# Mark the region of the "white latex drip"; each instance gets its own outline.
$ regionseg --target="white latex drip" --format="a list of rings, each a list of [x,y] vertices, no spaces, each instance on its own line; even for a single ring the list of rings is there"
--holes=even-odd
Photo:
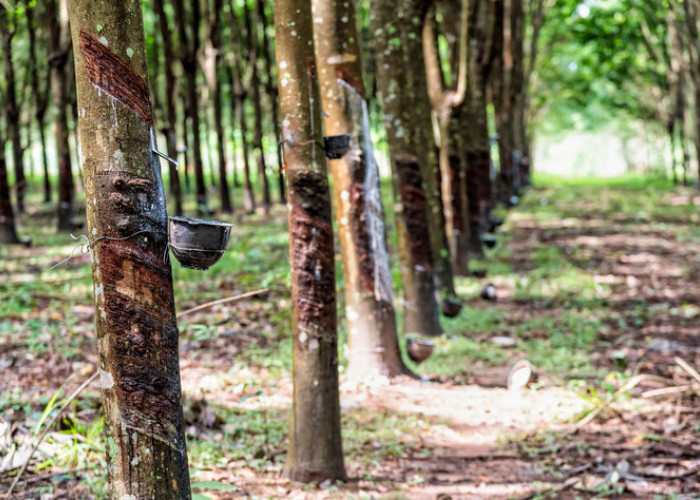
[[[374,154],[370,131],[369,113],[366,100],[350,85],[343,80],[338,79],[339,85],[346,90],[345,95],[350,106],[353,124],[360,124],[360,129],[352,131],[352,138],[359,141],[363,154],[365,165],[365,175],[363,183],[364,193],[364,212],[374,263],[374,292],[376,300],[393,303],[390,263],[386,242],[386,237],[381,196],[379,170]]]

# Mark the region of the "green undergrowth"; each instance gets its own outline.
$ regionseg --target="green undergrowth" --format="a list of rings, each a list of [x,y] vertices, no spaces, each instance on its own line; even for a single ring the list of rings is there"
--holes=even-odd
[[[641,300],[618,312],[607,307],[611,287],[595,279],[595,268],[586,265],[594,250],[585,244],[557,245],[541,239],[542,235],[574,235],[584,220],[600,226],[601,231],[630,224],[659,238],[675,240],[691,249],[700,244],[697,208],[684,201],[692,191],[683,188],[672,191],[667,181],[630,177],[608,180],[568,179],[537,175],[535,185],[507,215],[507,222],[498,232],[499,245],[480,260],[469,263],[472,270],[486,270],[486,278],[462,277],[456,279],[457,294],[464,300],[464,310],[455,318],[440,318],[445,333],[435,339],[435,354],[420,366],[408,361],[409,366],[420,375],[454,381],[492,367],[505,367],[525,357],[541,371],[561,381],[603,379],[594,362],[603,333],[612,329],[642,328],[660,314],[677,315],[681,325],[692,326],[700,311],[693,303],[674,308],[664,303],[650,305]],[[184,361],[218,369],[227,384],[250,384],[252,379],[266,390],[288,380],[291,369],[290,310],[290,287],[286,209],[277,205],[270,216],[216,215],[220,219],[236,223],[226,255],[208,273],[186,269],[172,262],[176,305],[180,311],[206,302],[264,287],[274,293],[224,309],[215,308],[179,321]],[[20,216],[22,235],[32,236],[33,248],[0,247],[0,345],[11,344],[26,353],[33,364],[50,362],[56,355],[71,362],[94,359],[86,355],[96,351],[91,307],[93,297],[89,259],[68,234],[56,235],[47,208],[31,197],[28,206],[39,207],[36,214]],[[256,471],[282,470],[289,417],[287,410],[261,406],[255,409],[212,406],[216,419],[210,427],[195,422],[188,425],[192,469],[249,467]],[[437,421],[421,416],[353,408],[343,411],[344,447],[349,462],[371,480],[380,461],[427,453],[418,436]],[[48,401],[45,388],[34,386],[0,395],[0,413],[22,412],[30,422],[36,422]],[[389,180],[382,183],[398,321],[401,326],[401,286]],[[98,425],[89,411],[89,421],[78,416],[64,424],[64,429],[80,435],[71,446],[74,454],[56,455],[79,460],[92,448],[74,444],[90,442]],[[347,336],[339,255],[337,251],[339,350],[341,378],[346,364]],[[481,289],[489,282],[498,288],[498,301],[489,303],[480,298]],[[49,269],[73,252],[75,258],[55,269]],[[80,401],[78,407],[95,406],[95,400]],[[504,346],[496,337],[507,337],[512,346]],[[406,335],[399,333],[403,351]],[[190,201],[188,215],[195,211]]]

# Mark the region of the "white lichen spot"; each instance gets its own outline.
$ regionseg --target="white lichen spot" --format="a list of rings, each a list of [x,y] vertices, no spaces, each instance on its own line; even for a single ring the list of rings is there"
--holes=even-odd
[[[104,292],[104,286],[101,282],[100,284],[95,286],[94,291],[95,296],[96,300],[98,300],[103,296]]]
[[[95,228],[93,228],[91,232],[92,232],[93,236],[97,235],[97,229]]]
[[[314,382],[314,386],[318,386],[319,384],[319,383],[318,379],[315,379]]]
[[[342,16],[341,18],[341,22],[346,23],[348,22],[348,17],[346,16]]]
[[[342,217],[340,221],[341,225],[345,226],[346,225],[348,224],[348,220],[347,217]]]
[[[137,497],[134,495],[128,494],[121,497],[120,500],[137,500]]]
[[[102,389],[110,389],[115,385],[113,377],[111,373],[100,368],[99,371],[100,380],[100,384]]]
[[[349,200],[350,196],[350,195],[348,190],[343,190],[340,195],[340,196],[343,201],[345,201]]]
[[[311,338],[309,342],[309,350],[314,351],[314,350],[318,350],[319,346],[319,342],[318,338],[314,337],[315,338]]]
[[[284,70],[285,69],[287,68],[288,64],[286,61],[281,61],[279,64],[279,68]]]
[[[127,56],[130,58],[132,58],[134,54],[134,50],[130,47],[129,46],[126,50]]]
[[[282,124],[284,127],[288,127],[290,126],[290,122],[288,118],[285,118],[282,123]]]
[[[87,109],[83,108],[81,110],[81,116],[83,119],[86,115],[86,110]]]
[[[300,343],[304,344],[306,341],[308,337],[306,333],[307,332],[302,331],[299,335],[299,339]]]
[[[292,30],[290,33],[291,36],[296,37],[297,35],[297,34],[296,30]]]
[[[289,80],[287,78],[283,78],[280,82],[281,86],[284,87],[289,83]]]
[[[108,43],[107,39],[103,36],[102,38],[101,36],[99,40],[102,44],[107,45],[108,45]]]

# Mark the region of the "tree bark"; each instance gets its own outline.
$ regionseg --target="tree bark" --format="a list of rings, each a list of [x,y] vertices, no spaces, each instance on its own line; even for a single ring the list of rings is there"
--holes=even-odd
[[[22,243],[17,234],[15,222],[14,210],[12,204],[6,164],[5,159],[5,142],[4,132],[0,127],[0,244],[17,244]],[[2,19],[2,13],[0,13],[0,22]],[[1,91],[0,97],[3,97]]]
[[[164,133],[166,137],[168,156],[173,159],[178,159],[176,129],[177,131],[177,79],[174,72],[173,63],[175,59],[172,42],[172,35],[168,23],[163,0],[154,0],[154,9],[158,17],[159,28],[163,43],[165,86],[165,107],[166,111]],[[183,211],[182,192],[178,167],[168,161],[170,190],[175,202],[175,215],[182,215]]]
[[[182,0],[173,0],[174,8],[180,41],[180,58],[185,76],[186,90],[185,94],[186,104],[186,120],[191,121],[192,145],[191,158],[194,166],[195,188],[198,213],[205,214],[210,212],[207,204],[206,187],[204,176],[201,147],[200,127],[197,82],[197,55],[200,44],[199,30],[201,14],[199,1],[190,2],[192,10],[186,13]],[[187,135],[187,129],[185,125],[185,135]]]
[[[254,51],[256,57],[250,59],[250,84],[248,87],[252,89],[252,101],[254,113],[254,125],[252,146],[257,153],[258,179],[260,183],[263,197],[262,202],[265,213],[268,214],[271,207],[271,201],[269,184],[266,171],[266,165],[263,144],[263,118],[262,103],[260,89],[261,85],[258,67],[258,49],[259,45],[258,32],[258,19],[252,20],[253,16],[247,2],[244,2],[243,8],[246,27],[248,49],[253,51],[252,47],[256,47]]]
[[[409,16],[412,11],[397,0],[373,0],[372,7],[374,14],[372,29],[375,34],[375,52],[377,56],[377,76],[378,86],[383,97],[385,123],[392,170],[398,243],[404,294],[404,331],[426,335],[437,335],[441,333],[435,291],[433,259],[426,192],[427,167],[423,142],[419,142],[421,133],[419,129],[425,122],[417,121],[415,96],[411,92],[413,80],[425,74],[424,66],[411,73],[408,66],[408,58],[417,59],[422,54],[420,32],[423,16]],[[406,45],[411,30],[417,38],[418,50],[410,50]],[[436,180],[433,171],[431,180]]]
[[[249,214],[255,213],[256,203],[251,180],[248,143],[247,138],[247,122],[245,114],[245,104],[251,73],[244,75],[241,61],[242,45],[239,35],[239,24],[235,16],[234,3],[229,0],[230,23],[232,27],[232,33],[234,49],[231,75],[232,77],[231,85],[236,98],[235,103],[235,112],[241,135],[242,149],[242,153],[244,164],[244,205],[245,211]],[[249,56],[249,65],[254,63],[257,56],[256,52],[257,46],[253,46],[252,52]]]
[[[21,121],[20,109],[16,94],[16,86],[15,71],[13,59],[13,39],[16,32],[17,14],[13,12],[8,15],[8,11],[4,7],[0,15],[0,33],[2,37],[2,46],[5,62],[4,66],[5,72],[5,112],[7,123],[9,140],[12,144],[12,156],[15,178],[15,188],[16,206],[18,213],[24,213],[24,199],[26,191],[26,182],[23,161],[23,149],[21,143]]]
[[[266,92],[270,100],[275,138],[276,149],[278,168],[278,188],[280,199],[280,203],[285,204],[286,200],[283,162],[280,143],[280,133],[278,96],[278,92],[274,78],[273,69],[273,62],[274,56],[267,30],[269,23],[266,10],[266,0],[257,0],[259,20],[261,24],[263,35],[263,42],[264,58],[266,71]]]
[[[411,126],[407,127],[414,149],[421,159],[419,163],[424,181],[430,242],[434,274],[437,279],[442,298],[442,309],[446,316],[455,316],[461,309],[461,303],[456,297],[451,253],[446,230],[444,203],[441,194],[442,179],[439,162],[440,153],[434,132],[426,73],[426,66],[421,35],[430,2],[425,0],[412,0],[408,2],[399,2],[396,7],[402,9],[401,16],[405,21],[401,23],[402,54],[405,74],[407,79],[406,88],[402,89],[408,96],[406,115]]]
[[[212,104],[214,112],[214,123],[217,141],[217,147],[219,182],[219,186],[222,212],[231,213],[233,209],[227,175],[227,167],[225,151],[223,124],[221,86],[218,69],[222,59],[221,52],[221,17],[223,13],[224,0],[214,0],[208,19],[207,28],[208,33],[207,40],[207,63],[206,72],[209,85],[209,90],[212,96]]]
[[[47,0],[47,29],[49,40],[50,85],[55,109],[54,123],[58,165],[58,180],[57,229],[61,232],[68,232],[73,230],[73,212],[74,182],[69,141],[68,110],[70,105],[69,88],[69,64],[71,57],[71,43],[66,0]]]
[[[275,0],[276,55],[280,94],[280,102],[289,212],[290,258],[292,277],[292,292],[293,378],[294,388],[289,446],[285,474],[293,480],[305,482],[342,479],[346,478],[342,450],[338,385],[336,312],[333,237],[330,198],[322,138],[320,100],[314,55],[311,9],[310,0]]]
[[[182,409],[178,354],[178,339],[171,270],[167,257],[167,213],[158,157],[153,153],[155,138],[147,80],[147,63],[140,1],[96,2],[89,0],[69,0],[69,7],[75,57],[82,159],[85,177],[88,232],[91,242],[100,374],[102,384],[110,498],[189,499],[190,491]]]
[[[39,130],[43,175],[44,203],[50,203],[52,199],[51,184],[49,171],[45,132],[45,120],[48,103],[48,95],[49,85],[40,83],[39,72],[39,61],[37,57],[36,40],[36,31],[38,27],[35,23],[34,16],[37,8],[36,5],[31,6],[31,0],[25,0],[25,8],[27,27],[29,42],[29,65],[31,81],[33,104],[34,102],[34,116]]]
[[[363,81],[362,66],[354,6],[344,0],[313,0],[315,23],[315,39],[326,134],[330,136],[350,135],[350,146],[340,159],[329,160],[333,181],[333,196],[342,257],[349,350],[347,376],[353,380],[371,379],[380,376],[392,377],[408,372],[401,358],[398,341],[392,292],[391,273],[381,197],[379,169],[375,160],[370,134],[368,107]]]
[[[460,2],[451,2],[442,6],[443,24],[446,38],[457,41],[452,48],[458,55],[446,63],[452,65],[453,74],[459,75],[451,85],[451,89],[445,90],[445,78],[442,71],[442,63],[436,47],[437,41],[435,28],[434,9],[426,18],[422,35],[429,94],[439,130],[439,161],[441,176],[441,188],[444,207],[445,231],[447,235],[452,257],[452,268],[455,275],[468,276],[468,252],[469,240],[465,161],[462,149],[458,147],[461,140],[461,112],[466,92],[466,71],[467,57],[466,52],[468,17],[467,5]]]

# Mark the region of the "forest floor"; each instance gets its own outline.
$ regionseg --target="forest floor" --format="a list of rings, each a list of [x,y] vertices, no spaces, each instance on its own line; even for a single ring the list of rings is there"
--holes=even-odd
[[[290,400],[289,286],[285,213],[281,207],[270,216],[234,217],[237,227],[225,259],[206,274],[173,266],[178,310],[264,287],[270,291],[234,304],[216,306],[181,318],[181,362],[191,475],[196,498],[386,498],[391,499],[700,498],[700,406],[698,402],[700,355],[700,200],[697,191],[642,179],[571,181],[539,178],[499,231],[499,246],[471,266],[488,272],[485,278],[458,278],[458,292],[467,303],[459,318],[442,320],[446,333],[437,339],[436,353],[424,364],[410,367],[431,381],[402,380],[357,386],[346,383],[341,365],[341,400],[347,483],[299,486],[282,478]],[[97,364],[89,257],[79,252],[68,262],[51,271],[76,245],[68,236],[54,234],[50,208],[37,204],[22,220],[22,232],[33,237],[33,247],[0,248],[0,497],[5,493],[30,447],[62,400],[93,373]],[[38,449],[12,498],[106,498],[99,389],[93,384],[75,400]],[[504,387],[512,364],[527,358],[540,376],[529,388],[511,392]],[[495,303],[481,300],[479,290],[489,282],[499,290]],[[341,307],[341,364],[345,361],[346,341]]]

